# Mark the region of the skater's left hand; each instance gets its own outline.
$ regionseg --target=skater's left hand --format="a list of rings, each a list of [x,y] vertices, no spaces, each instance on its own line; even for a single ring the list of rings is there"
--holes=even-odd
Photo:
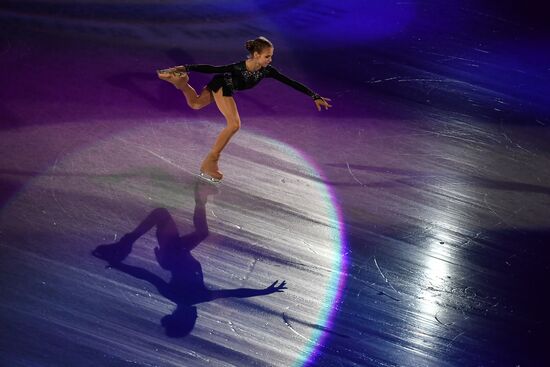
[[[331,99],[322,97],[319,98],[314,100],[314,102],[319,112],[320,110],[321,112],[321,107],[324,107],[326,111],[327,109],[333,106],[327,101],[331,101]]]

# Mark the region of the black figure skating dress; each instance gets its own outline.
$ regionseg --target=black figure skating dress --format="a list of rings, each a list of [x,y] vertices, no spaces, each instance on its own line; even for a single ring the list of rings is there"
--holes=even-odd
[[[264,78],[273,78],[311,97],[314,100],[322,98],[304,85],[289,78],[275,69],[273,66],[269,65],[253,72],[247,71],[245,61],[239,62],[222,66],[215,66],[204,64],[193,64],[185,65],[186,71],[194,71],[204,73],[218,73],[207,85],[208,90],[215,92],[222,88],[223,96],[232,96],[235,91],[249,89],[255,86]]]

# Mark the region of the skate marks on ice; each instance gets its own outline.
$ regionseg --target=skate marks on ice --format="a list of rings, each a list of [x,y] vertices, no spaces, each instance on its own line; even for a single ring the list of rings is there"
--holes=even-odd
[[[227,152],[222,163],[228,179],[219,186],[220,194],[209,196],[203,215],[208,224],[208,234],[187,258],[200,273],[195,279],[186,273],[179,278],[196,287],[178,294],[170,284],[177,276],[160,266],[154,249],[161,246],[158,232],[151,230],[134,241],[130,252],[124,251],[118,262],[106,269],[104,261],[89,254],[98,245],[124,240],[123,234],[133,231],[151,213],[168,213],[178,231],[185,236],[197,229],[195,174],[204,152],[204,145],[196,136],[214,137],[219,125],[194,120],[189,126],[162,121],[151,135],[149,126],[123,132],[58,158],[53,166],[35,177],[2,211],[2,257],[2,290],[7,301],[3,303],[2,322],[10,336],[3,344],[8,362],[23,358],[26,363],[40,363],[44,360],[78,364],[83,358],[99,365],[142,363],[171,366],[223,365],[227,363],[255,365],[270,364],[284,366],[306,360],[327,329],[332,304],[337,300],[341,266],[338,220],[327,193],[320,184],[294,175],[293,171],[312,172],[310,167],[290,150],[266,140],[264,149],[275,149],[263,164],[243,158],[241,144],[262,144],[262,138],[239,134],[243,139]],[[194,306],[197,316],[187,335],[176,338],[167,334],[165,317],[176,314],[176,322],[194,320]],[[283,313],[293,322],[292,328],[305,338],[298,336],[285,324]],[[258,179],[240,173],[259,169]],[[26,131],[13,132],[13,138],[24,140]],[[276,291],[284,279],[288,288],[283,293]],[[40,336],[41,343],[29,335]],[[195,294],[195,303],[187,298]]]

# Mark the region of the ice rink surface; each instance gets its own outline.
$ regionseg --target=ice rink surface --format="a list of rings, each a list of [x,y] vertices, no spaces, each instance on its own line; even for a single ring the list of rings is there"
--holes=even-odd
[[[542,366],[548,363],[545,339],[549,325],[547,293],[550,271],[550,143],[550,76],[549,29],[535,1],[514,8],[482,1],[348,1],[221,1],[157,2],[27,1],[4,1],[0,6],[0,201],[0,366]],[[180,92],[156,77],[155,69],[186,63],[226,64],[245,59],[244,41],[264,34],[275,44],[274,67],[333,101],[334,108],[319,113],[309,98],[269,78],[254,89],[235,94],[243,126],[224,152],[219,165],[226,178],[217,187],[197,180],[198,166],[225,122],[214,104],[198,111],[189,108]],[[137,228],[144,229],[124,261],[114,267],[91,253],[97,246],[116,243]],[[192,72],[190,83],[199,91],[211,76]],[[167,249],[176,241],[180,249],[162,258],[154,248]],[[286,289],[275,288],[286,280]]]

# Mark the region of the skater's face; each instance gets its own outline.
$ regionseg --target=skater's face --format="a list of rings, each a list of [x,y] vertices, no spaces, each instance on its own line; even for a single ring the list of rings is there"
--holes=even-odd
[[[271,63],[273,55],[274,49],[273,47],[267,47],[269,48],[264,48],[260,53],[256,52],[254,52],[254,58],[258,63],[261,67],[265,67]]]

